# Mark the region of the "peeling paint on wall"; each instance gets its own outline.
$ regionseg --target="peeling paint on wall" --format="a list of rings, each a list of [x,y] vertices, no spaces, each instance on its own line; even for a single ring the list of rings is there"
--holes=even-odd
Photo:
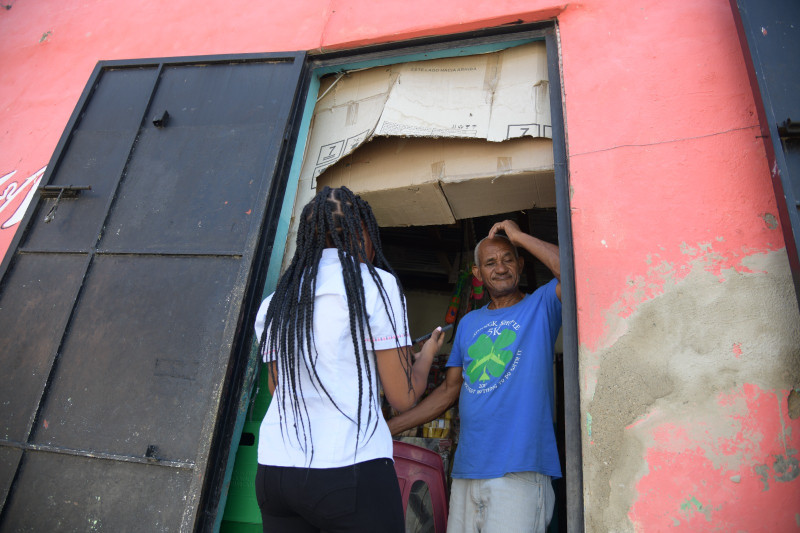
[[[709,507],[705,507],[699,502],[695,496],[690,495],[690,496],[686,501],[681,504],[680,509],[686,517],[690,518],[697,512],[703,514],[707,521],[710,521],[710,516],[711,510]],[[678,525],[681,521],[673,518],[674,525]]]
[[[769,213],[765,213],[761,216],[764,220],[766,227],[771,230],[778,229],[779,225],[778,224],[778,220],[775,215]]]
[[[785,400],[786,391],[768,391],[747,383],[738,391],[729,395],[720,395],[718,418],[737,430],[733,435],[716,433],[711,429],[720,422],[711,420],[713,413],[707,413],[684,421],[679,425],[663,421],[647,429],[652,441],[644,456],[649,470],[636,484],[637,500],[628,514],[636,530],[679,525],[678,531],[787,531],[793,528],[795,508],[800,497],[800,482],[795,482],[798,476],[797,461],[800,425],[786,426],[785,415],[774,408]],[[771,513],[759,512],[771,508]]]
[[[587,350],[596,351],[612,344],[627,331],[627,318],[643,303],[660,295],[699,266],[715,275],[722,284],[729,272],[747,272],[750,267],[744,262],[751,255],[784,249],[780,225],[769,224],[765,213],[776,213],[774,195],[770,197],[756,192],[770,185],[763,148],[756,136],[758,129],[725,132],[716,137],[676,141],[647,148],[623,147],[597,153],[571,155],[570,179],[576,193],[571,205],[575,243],[581,243],[576,253],[576,280],[580,342]],[[582,383],[583,388],[591,394],[592,383]]]
[[[581,398],[586,413],[591,412],[591,436],[584,436],[585,500],[588,531],[650,531],[677,527],[678,531],[727,530],[726,524],[745,530],[757,530],[765,524],[785,525],[793,521],[800,494],[797,459],[800,446],[800,421],[789,417],[788,399],[794,384],[800,382],[800,315],[793,297],[791,277],[785,252],[779,251],[744,258],[741,268],[715,269],[712,258],[699,256],[686,276],[665,282],[663,293],[639,305],[626,320],[626,332],[612,345],[591,355],[597,367],[593,395]],[[751,514],[758,521],[755,529],[741,525]],[[770,508],[769,518],[746,510]]]
[[[800,386],[796,386],[789,394],[787,402],[788,413],[790,418],[794,420],[795,419],[800,418]]]

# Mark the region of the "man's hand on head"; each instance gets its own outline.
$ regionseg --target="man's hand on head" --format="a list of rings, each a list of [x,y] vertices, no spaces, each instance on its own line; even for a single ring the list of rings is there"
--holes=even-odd
[[[493,225],[489,232],[488,237],[491,238],[495,237],[499,231],[503,231],[510,241],[516,246],[522,245],[519,239],[521,235],[526,235],[513,220],[504,220]]]
[[[495,237],[499,231],[504,231],[512,245],[523,249],[530,253],[545,265],[552,272],[554,276],[560,280],[560,263],[559,250],[557,245],[543,241],[542,240],[522,231],[516,223],[510,220],[504,220],[493,225],[488,235],[489,239]]]

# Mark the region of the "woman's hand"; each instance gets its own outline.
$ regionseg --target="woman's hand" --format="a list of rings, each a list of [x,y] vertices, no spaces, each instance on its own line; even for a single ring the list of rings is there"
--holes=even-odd
[[[414,406],[427,387],[428,374],[434,357],[441,348],[446,334],[438,326],[432,333],[431,338],[423,344],[421,351],[415,354],[411,351],[410,346],[399,349],[376,350],[376,359],[378,370],[385,395],[391,406],[401,413]],[[409,390],[406,371],[411,364],[411,386]]]
[[[423,343],[419,352],[414,354],[415,362],[422,357],[430,355],[432,357],[438,353],[443,344],[445,335],[441,327],[437,327],[432,333],[428,340]]]

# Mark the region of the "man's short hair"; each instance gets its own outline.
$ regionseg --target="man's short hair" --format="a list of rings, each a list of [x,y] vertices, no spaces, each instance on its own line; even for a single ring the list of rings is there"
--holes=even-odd
[[[490,238],[487,236],[479,241],[476,245],[474,251],[474,263],[476,266],[480,266],[479,259],[479,249],[481,244],[486,240]],[[504,235],[496,234],[492,239],[498,238],[505,239],[510,245],[513,251],[515,259],[518,259],[519,256],[517,248],[513,244],[508,237]]]

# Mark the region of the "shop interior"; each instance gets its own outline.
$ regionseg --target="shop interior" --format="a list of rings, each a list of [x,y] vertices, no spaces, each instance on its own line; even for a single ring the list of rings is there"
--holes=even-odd
[[[514,220],[523,230],[547,242],[557,243],[556,209],[552,208],[533,208],[528,210],[460,220],[448,225],[400,227],[385,227],[381,229],[381,237],[386,257],[400,279],[407,297],[409,326],[412,338],[418,338],[436,327],[450,323],[456,326],[462,317],[471,310],[489,303],[488,295],[471,274],[472,252],[477,241],[486,236],[494,223],[506,219]],[[440,418],[394,437],[399,440],[435,451],[442,457],[448,488],[453,455],[458,444],[458,403]],[[406,509],[407,532],[433,531],[433,506],[429,486],[419,481],[411,490]],[[562,351],[559,337],[554,358],[554,374],[556,397],[554,418],[563,471],[563,422]],[[552,273],[540,262],[526,252],[521,250],[526,262],[521,280],[521,291],[528,293],[552,279]],[[455,330],[453,327],[447,334],[444,344],[431,369],[427,390],[432,390],[443,380]],[[555,480],[554,485],[558,502],[550,531],[558,531],[558,513],[563,511],[563,480]],[[390,406],[384,404],[384,412],[387,417],[392,415]]]
[[[484,237],[495,222],[506,219],[514,220],[523,230],[547,242],[557,243],[556,208],[535,208],[464,219],[451,224],[401,227],[381,227],[381,239],[385,255],[399,278],[406,294],[409,328],[412,338],[423,336],[439,326],[451,323],[456,327],[447,332],[444,344],[429,375],[428,389],[432,391],[443,379],[454,333],[461,318],[470,310],[488,304],[488,294],[475,284],[471,275],[472,251],[477,241]],[[229,491],[222,531],[244,531],[241,524],[261,522],[252,483],[257,461],[257,438],[259,427],[270,402],[266,372],[261,371],[245,421]],[[441,457],[444,474],[445,502],[449,496],[450,474],[454,454],[458,444],[458,407],[457,403],[443,417],[398,435],[395,439],[431,450]],[[435,533],[435,508],[430,486],[422,481],[411,486],[406,506],[406,532]],[[555,349],[553,371],[555,383],[554,422],[562,467],[565,472],[564,455],[563,371],[561,340],[559,336]],[[550,280],[552,275],[546,267],[522,249],[525,264],[520,286],[523,292],[529,293]],[[563,478],[553,481],[556,498],[556,508],[548,532],[566,531],[566,486]],[[384,403],[384,416],[392,416],[391,407]]]
[[[474,246],[498,220],[513,219],[525,232],[557,245],[554,168],[550,123],[546,56],[543,42],[533,42],[494,53],[334,73],[321,79],[297,187],[292,224],[286,242],[284,269],[293,255],[299,210],[324,186],[346,186],[370,203],[380,227],[384,254],[397,275],[406,293],[410,335],[415,339],[431,332],[435,327],[453,324],[429,374],[429,391],[443,381],[457,323],[468,311],[488,304],[488,295],[471,274]],[[250,484],[250,465],[255,465],[255,435],[269,403],[263,372],[243,429],[224,520],[260,523]],[[444,474],[440,480],[447,494],[459,432],[458,404],[441,417],[394,438],[436,453],[441,458]],[[438,490],[423,482],[412,483],[406,506],[407,532],[437,532],[435,516],[441,517],[443,505],[434,503]],[[554,355],[555,408],[554,423],[564,472],[564,432],[562,351],[560,337]],[[552,279],[552,272],[525,251],[525,263],[520,289],[528,294]],[[566,530],[566,493],[564,479],[554,481],[556,507],[549,531]],[[391,406],[384,404],[384,416],[392,417]]]

